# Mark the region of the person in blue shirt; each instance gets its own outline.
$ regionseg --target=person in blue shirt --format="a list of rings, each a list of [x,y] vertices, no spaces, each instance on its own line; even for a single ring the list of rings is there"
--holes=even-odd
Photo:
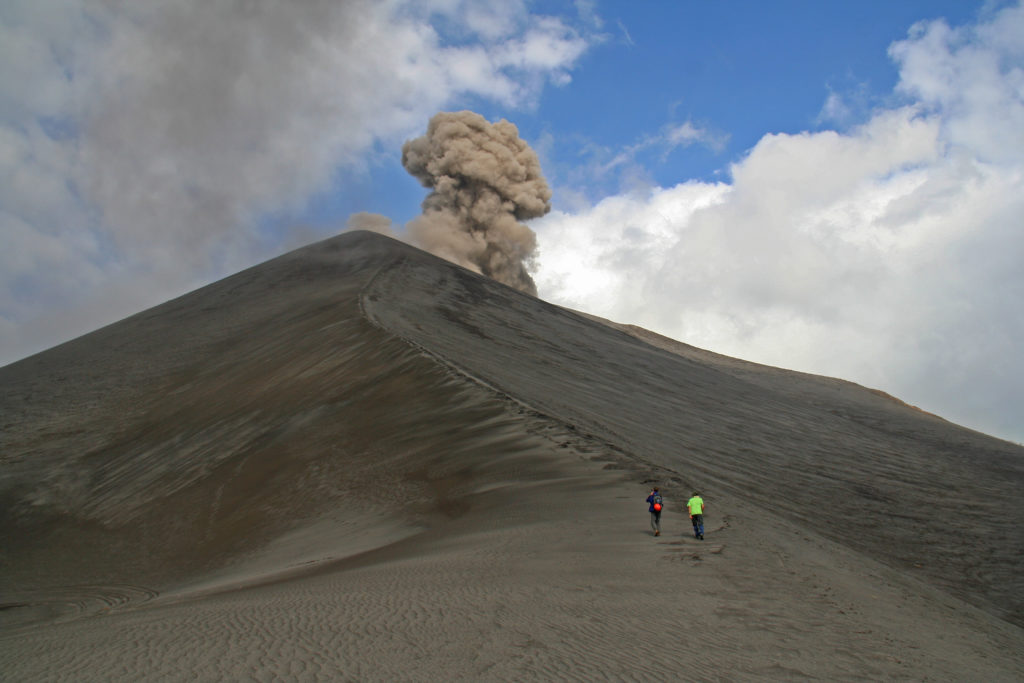
[[[660,536],[660,520],[663,507],[663,500],[658,487],[654,487],[646,500],[649,504],[649,511],[651,515],[651,526],[655,536]]]

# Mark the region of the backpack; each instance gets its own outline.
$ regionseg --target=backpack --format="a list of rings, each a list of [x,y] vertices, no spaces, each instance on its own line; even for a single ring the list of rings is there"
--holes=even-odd
[[[657,512],[661,512],[663,505],[663,500],[661,494],[655,494],[653,498],[652,505],[653,509]]]

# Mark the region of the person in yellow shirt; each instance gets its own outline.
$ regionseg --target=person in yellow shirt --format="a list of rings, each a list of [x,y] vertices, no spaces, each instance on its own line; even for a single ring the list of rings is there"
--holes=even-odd
[[[692,496],[687,503],[687,507],[689,512],[694,531],[695,539],[704,540],[704,528],[703,523],[704,503],[698,491],[694,491]]]

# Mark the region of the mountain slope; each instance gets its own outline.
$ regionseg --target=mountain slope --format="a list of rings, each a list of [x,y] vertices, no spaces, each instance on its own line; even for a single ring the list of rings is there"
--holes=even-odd
[[[972,676],[1011,680],[1024,675],[1021,617],[1022,448],[963,429],[851,383],[744,363],[635,330],[625,331],[537,300],[377,234],[351,233],[306,247],[0,370],[0,668],[17,680],[180,678],[437,679],[495,680],[628,678],[803,677],[874,679]],[[680,507],[694,486],[702,490],[708,506],[708,542],[694,541]],[[650,538],[643,499],[656,482],[670,501],[662,538]],[[680,643],[679,624],[702,623],[702,638]]]
[[[959,427],[853,383],[741,362],[680,345],[668,352],[584,317],[507,290],[498,290],[468,272],[438,270],[411,258],[378,274],[363,294],[368,315],[386,329],[434,353],[484,383],[618,448],[628,457],[671,470],[706,492],[726,491],[893,566],[915,569],[939,586],[1018,624],[1024,624],[1024,507],[1019,501],[1024,479],[1024,448]]]

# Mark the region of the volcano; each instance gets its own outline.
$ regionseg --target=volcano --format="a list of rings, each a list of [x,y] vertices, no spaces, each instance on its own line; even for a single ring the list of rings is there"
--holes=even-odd
[[[969,430],[847,381],[756,365],[558,307],[376,233],[350,232],[290,253],[0,370],[0,666],[10,680],[262,679],[327,680],[743,679],[765,678],[1021,680],[1024,669],[1024,447]],[[706,500],[705,540],[694,538],[683,504],[695,490]],[[653,485],[666,497],[661,537],[651,535],[645,498]]]

